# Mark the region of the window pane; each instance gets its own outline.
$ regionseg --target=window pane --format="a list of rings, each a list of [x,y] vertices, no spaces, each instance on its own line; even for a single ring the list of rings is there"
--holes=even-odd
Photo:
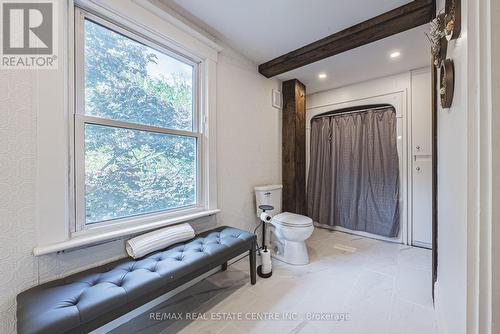
[[[108,119],[183,130],[193,130],[193,66],[184,63],[176,59],[91,21],[86,19],[85,24],[85,114]]]
[[[196,204],[196,138],[126,129],[97,125],[85,124],[85,190],[86,224],[119,218],[154,212],[189,206]]]

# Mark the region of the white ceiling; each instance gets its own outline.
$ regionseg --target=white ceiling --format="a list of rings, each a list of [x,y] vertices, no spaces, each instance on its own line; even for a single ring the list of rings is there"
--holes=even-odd
[[[237,50],[257,64],[262,63],[358,23],[410,2],[409,0],[243,0],[159,0],[208,32]],[[412,30],[324,60],[278,76],[279,79],[297,78],[306,84],[309,93],[327,89],[429,65],[429,46],[424,33],[425,28],[417,28]],[[402,56],[396,61],[389,61],[387,53],[396,49],[401,50]],[[318,72],[328,73],[328,79],[321,81],[316,79]]]
[[[282,80],[297,78],[306,85],[306,93],[310,94],[359,82],[403,72],[413,69],[430,66],[430,45],[425,33],[429,29],[427,24],[407,31],[361,47],[343,53],[288,72],[277,77]],[[402,54],[398,58],[390,59],[390,53],[398,51]],[[318,73],[326,73],[327,79],[318,78]]]

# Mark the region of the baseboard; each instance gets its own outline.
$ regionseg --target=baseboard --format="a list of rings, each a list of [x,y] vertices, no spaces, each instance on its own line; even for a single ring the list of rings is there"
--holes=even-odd
[[[331,226],[314,222],[314,225],[317,227],[323,228],[336,231],[345,233],[364,237],[372,239],[378,240],[395,243],[403,243],[403,241],[401,237],[401,235],[395,238],[391,238],[378,235],[367,232],[348,229],[340,226]]]
[[[435,282],[434,287],[434,307],[435,311],[438,330],[438,334],[448,334],[448,332],[444,318],[442,307],[441,297],[438,282]]]
[[[432,244],[426,243],[425,242],[413,241],[412,244],[412,246],[423,248],[430,249],[432,249]]]

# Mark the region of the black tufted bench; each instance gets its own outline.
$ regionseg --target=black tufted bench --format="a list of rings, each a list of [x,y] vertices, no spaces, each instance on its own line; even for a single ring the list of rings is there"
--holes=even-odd
[[[121,260],[98,267],[58,280],[46,283],[23,292],[17,296],[17,315],[18,333],[24,334],[29,333],[87,333],[205,273],[219,266],[224,270],[227,266],[227,261],[248,251],[250,258],[250,270],[251,284],[255,284],[256,236],[252,233],[229,227],[220,227],[213,230],[202,233],[190,241],[168,247],[164,250],[153,253],[137,260]]]

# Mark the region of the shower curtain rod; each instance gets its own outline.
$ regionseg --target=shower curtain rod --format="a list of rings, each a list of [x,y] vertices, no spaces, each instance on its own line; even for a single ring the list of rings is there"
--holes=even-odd
[[[344,112],[336,112],[334,111],[322,114],[312,117],[312,119],[317,119],[321,118],[330,117],[338,115],[345,115],[354,113],[358,113],[371,110],[386,109],[390,107],[394,107],[391,105],[382,105],[384,106],[379,106],[377,107],[360,109],[352,110]]]

